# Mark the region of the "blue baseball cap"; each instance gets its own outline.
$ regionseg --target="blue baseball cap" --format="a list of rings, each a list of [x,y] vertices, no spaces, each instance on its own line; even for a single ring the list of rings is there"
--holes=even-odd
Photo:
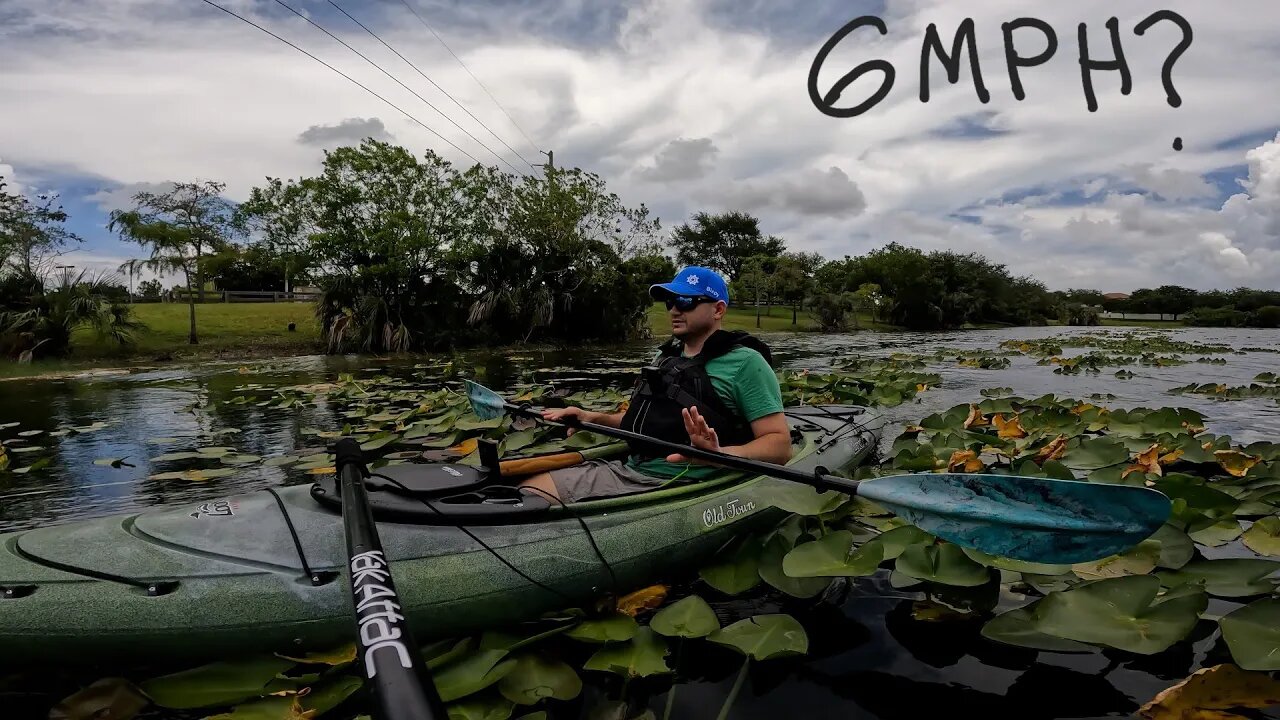
[[[680,269],[671,283],[652,285],[649,290],[651,297],[659,299],[666,295],[702,296],[729,303],[729,292],[725,280],[716,272],[709,268],[697,266],[690,266]]]

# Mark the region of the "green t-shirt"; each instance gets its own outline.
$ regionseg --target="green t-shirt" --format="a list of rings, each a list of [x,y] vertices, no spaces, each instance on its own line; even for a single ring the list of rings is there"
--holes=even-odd
[[[758,351],[745,347],[737,347],[722,355],[707,362],[705,367],[715,391],[728,408],[740,412],[749,423],[770,414],[784,411],[777,375]],[[725,468],[685,462],[672,464],[663,457],[642,461],[633,456],[626,461],[629,466],[649,475],[667,479],[696,480],[727,472]]]

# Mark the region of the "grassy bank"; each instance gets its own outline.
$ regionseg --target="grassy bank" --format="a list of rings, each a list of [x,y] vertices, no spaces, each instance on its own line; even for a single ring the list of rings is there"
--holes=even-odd
[[[298,355],[322,352],[319,329],[310,303],[213,303],[196,306],[199,345],[187,344],[188,306],[175,303],[151,303],[132,306],[136,319],[145,325],[132,348],[122,349],[82,328],[73,335],[74,352],[70,358],[22,365],[12,362],[0,362],[0,379],[72,372],[126,364],[211,359],[246,359]],[[754,332],[817,332],[817,323],[808,311],[797,312],[794,325],[790,307],[776,306],[761,309],[760,325],[757,329],[755,307],[735,306],[726,314],[724,328]],[[668,312],[657,302],[649,308],[647,319],[655,339],[669,336]],[[1102,320],[1104,326],[1135,326],[1173,329],[1184,325],[1179,321]],[[859,314],[859,328],[877,331],[895,330],[894,326],[872,321],[868,314]],[[289,322],[295,323],[295,331],[288,331]]]

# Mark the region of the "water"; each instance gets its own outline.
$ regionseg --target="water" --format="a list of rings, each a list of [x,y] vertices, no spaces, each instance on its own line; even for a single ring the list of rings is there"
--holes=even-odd
[[[822,601],[791,601],[770,593],[750,601],[757,612],[790,611],[806,626],[812,645],[806,658],[768,662],[753,668],[731,718],[773,718],[801,710],[809,718],[921,718],[967,708],[987,718],[1126,717],[1161,690],[1200,667],[1230,659],[1208,620],[1201,623],[1197,641],[1155,660],[1115,652],[1069,656],[993,646],[977,636],[982,623],[925,623],[910,619],[911,599],[879,577],[835,584]],[[0,474],[0,532],[140,510],[160,504],[198,502],[277,485],[310,482],[310,477],[276,467],[251,466],[234,476],[197,483],[146,480],[158,470],[146,458],[194,447],[202,436],[245,453],[268,455],[324,444],[302,433],[303,428],[338,429],[342,419],[329,407],[277,409],[227,403],[243,384],[291,385],[332,381],[339,375],[410,377],[422,359],[388,361],[356,357],[304,357],[249,364],[209,363],[188,367],[87,374],[74,379],[0,381],[0,424],[19,421],[20,426],[0,431],[5,439],[22,430],[45,430],[28,441],[54,447],[49,468],[26,475]],[[1280,372],[1280,354],[1188,354],[1226,358],[1227,365],[1127,366],[1136,376],[1122,381],[1108,367],[1099,374],[1059,375],[1027,356],[1013,356],[1008,370],[963,368],[951,360],[931,362],[928,370],[942,374],[943,384],[888,412],[894,423],[916,422],[927,414],[980,398],[980,389],[1001,386],[1027,398],[1050,393],[1084,399],[1092,393],[1113,393],[1112,407],[1186,406],[1206,414],[1209,431],[1243,443],[1280,438],[1280,406],[1273,398],[1224,402],[1166,393],[1172,387],[1207,381],[1246,386],[1260,371]],[[1054,327],[944,333],[762,334],[780,367],[825,370],[837,358],[853,354],[932,353],[938,348],[996,350],[1002,340],[1034,340],[1087,332],[1119,335],[1129,330]],[[475,367],[477,380],[498,390],[529,379],[584,386],[629,383],[629,373],[649,359],[654,343],[640,343],[603,352],[550,352],[472,353],[457,361]],[[739,666],[735,656],[704,649],[705,657],[684,658],[698,680],[678,686],[672,719],[712,717],[728,692]],[[1167,333],[1178,341],[1280,349],[1280,330],[1182,329]],[[629,685],[634,702],[662,716],[666,687],[661,681]],[[583,717],[611,686],[591,679],[580,704]],[[61,428],[97,423],[109,423],[105,428],[57,439],[46,435]],[[134,467],[95,466],[94,459],[123,458]],[[41,456],[16,454],[14,467]],[[885,432],[885,447],[898,435],[893,425]],[[1082,354],[1090,349],[1065,347],[1064,355]]]

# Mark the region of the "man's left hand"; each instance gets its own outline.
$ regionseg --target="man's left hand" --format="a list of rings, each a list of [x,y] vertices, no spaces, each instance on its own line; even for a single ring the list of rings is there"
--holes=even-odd
[[[695,407],[682,409],[682,416],[686,430],[690,438],[690,445],[697,448],[714,452],[722,452],[716,432],[705,420]],[[711,465],[715,463],[699,458],[690,458],[678,452],[667,456],[666,460],[673,463],[688,462],[704,465]]]

